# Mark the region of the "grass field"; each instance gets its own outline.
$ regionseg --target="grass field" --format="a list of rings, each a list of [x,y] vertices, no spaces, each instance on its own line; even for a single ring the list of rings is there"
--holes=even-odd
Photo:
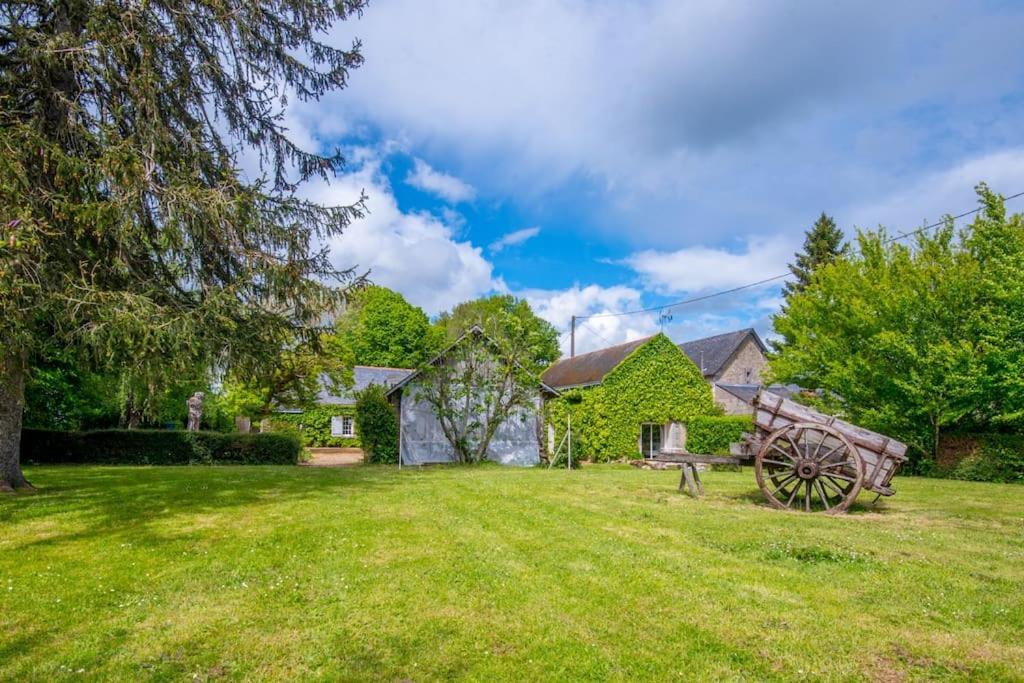
[[[1024,487],[898,478],[896,497],[838,518],[764,508],[751,471],[708,473],[706,499],[697,502],[675,492],[678,474],[598,465],[576,472],[483,467],[397,470],[371,467],[340,470],[274,467],[38,467],[27,471],[40,493],[0,499],[0,680],[435,679],[765,679],[892,680],[941,678],[1024,679]]]

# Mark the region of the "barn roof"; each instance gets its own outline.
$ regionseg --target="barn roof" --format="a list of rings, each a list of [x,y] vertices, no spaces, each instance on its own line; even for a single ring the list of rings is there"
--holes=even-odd
[[[353,375],[354,383],[351,389],[345,390],[335,394],[324,388],[319,393],[317,403],[324,405],[354,405],[356,401],[356,393],[373,384],[382,385],[386,390],[399,383],[415,370],[410,369],[355,365],[353,369]]]
[[[476,336],[481,337],[489,343],[492,348],[497,348],[497,344],[487,335],[479,325],[473,325],[426,365],[429,366],[436,364],[446,357],[451,350],[469,336]],[[407,371],[407,374],[391,385],[387,392],[389,396],[402,389],[417,377],[423,372],[423,367],[415,370]],[[539,383],[541,390],[557,395],[557,391],[541,380]],[[517,361],[516,363],[521,369],[522,367]]]
[[[542,374],[541,379],[546,385],[559,389],[590,386],[600,384],[605,376],[635,350],[654,337],[646,337],[634,341],[578,355],[555,363]]]
[[[751,337],[763,352],[767,352],[767,348],[753,328],[747,328],[738,331],[717,335],[683,343],[679,346],[701,370],[705,377],[716,375],[728,362],[747,338]]]

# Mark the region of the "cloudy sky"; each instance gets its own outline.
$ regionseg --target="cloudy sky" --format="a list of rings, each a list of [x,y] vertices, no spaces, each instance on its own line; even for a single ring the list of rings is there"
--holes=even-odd
[[[347,150],[348,169],[331,184],[308,190],[325,201],[343,203],[366,189],[371,215],[331,245],[336,264],[370,269],[373,281],[396,289],[433,315],[462,300],[497,291],[524,296],[560,330],[567,330],[571,314],[592,315],[578,331],[577,349],[587,350],[663,329],[679,341],[751,325],[770,334],[770,317],[779,304],[779,282],[706,302],[640,315],[602,316],[726,289],[784,272],[806,229],[823,209],[846,231],[882,224],[901,231],[974,207],[973,186],[982,179],[1007,196],[1024,190],[1024,64],[1019,43],[1024,31],[1024,4],[1015,2],[753,2],[609,1],[374,0],[361,20],[339,24],[330,40],[343,47],[361,38],[367,63],[353,74],[351,87],[316,103],[293,105],[287,116],[295,137],[309,146]]]

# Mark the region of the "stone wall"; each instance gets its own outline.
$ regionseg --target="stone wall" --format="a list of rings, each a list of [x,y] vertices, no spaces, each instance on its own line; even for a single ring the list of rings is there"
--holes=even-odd
[[[718,405],[722,407],[727,415],[744,415],[751,412],[751,406],[738,398],[716,386],[714,383],[748,385],[762,383],[762,375],[767,365],[767,358],[757,343],[748,337],[742,344],[731,360],[726,365],[715,377],[710,380],[715,401]]]
[[[760,348],[749,336],[741,345],[738,351],[714,379],[717,383],[728,384],[762,384],[762,374],[767,365],[767,360]]]
[[[712,390],[714,399],[717,404],[722,407],[726,415],[745,415],[752,414],[752,406],[726,391],[717,386],[712,383]]]

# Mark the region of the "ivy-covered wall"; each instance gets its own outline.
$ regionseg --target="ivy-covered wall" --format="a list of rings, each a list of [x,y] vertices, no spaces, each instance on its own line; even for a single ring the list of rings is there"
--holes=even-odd
[[[601,461],[637,456],[641,425],[646,422],[662,424],[672,421],[688,422],[700,416],[716,415],[721,412],[714,403],[710,387],[695,364],[666,336],[659,334],[633,352],[606,376],[600,386],[568,391],[560,397],[549,400],[545,406],[546,419],[556,430],[556,445],[564,435],[567,413],[572,415],[574,456]]]
[[[296,433],[305,447],[361,447],[358,432],[355,437],[345,438],[331,436],[331,418],[335,416],[348,415],[355,418],[355,405],[320,405],[301,413],[277,413],[271,419],[271,427],[273,431],[290,431]]]

